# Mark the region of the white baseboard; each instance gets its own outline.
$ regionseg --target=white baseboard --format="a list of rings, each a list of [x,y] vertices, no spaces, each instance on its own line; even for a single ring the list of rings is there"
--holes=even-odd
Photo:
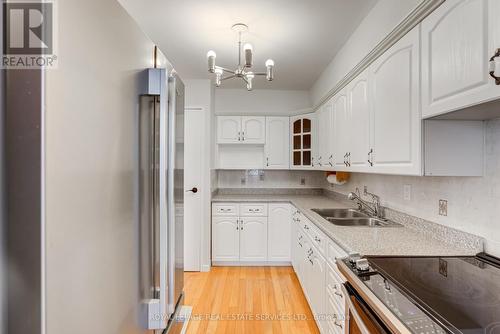
[[[204,265],[202,265],[201,268],[201,272],[210,272],[211,268],[212,267],[208,264]]]
[[[238,261],[213,261],[211,266],[291,266],[291,262],[287,261],[279,261],[274,262],[264,261],[244,262]]]

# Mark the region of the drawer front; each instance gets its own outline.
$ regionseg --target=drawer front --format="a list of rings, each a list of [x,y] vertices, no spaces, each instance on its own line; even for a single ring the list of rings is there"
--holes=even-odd
[[[328,239],[327,246],[327,253],[326,255],[328,263],[334,268],[336,268],[336,259],[346,257],[347,253],[331,239]]]
[[[268,214],[268,204],[266,203],[250,203],[248,204],[240,204],[240,216],[267,216]]]
[[[326,254],[326,250],[327,244],[329,239],[326,236],[318,227],[311,223],[310,235],[312,242],[322,255],[325,256]]]
[[[309,219],[305,217],[301,212],[298,216],[297,221],[301,230],[309,237],[311,237],[312,228],[312,224],[309,220]]]
[[[214,203],[212,206],[212,215],[217,216],[238,216],[239,214],[239,204],[237,203]]]
[[[345,297],[342,288],[342,281],[334,269],[327,265],[327,270],[326,287],[327,293],[331,299],[335,301],[338,307],[337,307],[341,314],[344,314],[345,302]]]
[[[345,317],[343,311],[339,310],[336,303],[327,292],[326,301],[326,313],[328,317],[326,322],[327,322],[328,333],[337,334],[345,334],[345,320],[344,322]]]

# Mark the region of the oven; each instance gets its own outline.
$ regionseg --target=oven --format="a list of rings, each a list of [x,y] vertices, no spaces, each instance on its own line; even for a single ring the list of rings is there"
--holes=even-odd
[[[343,286],[346,304],[346,334],[390,334],[391,332],[377,315],[355,290],[349,282],[345,282]]]

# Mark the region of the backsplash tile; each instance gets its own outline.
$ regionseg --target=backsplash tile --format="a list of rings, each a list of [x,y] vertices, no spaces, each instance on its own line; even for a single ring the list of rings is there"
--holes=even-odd
[[[322,188],[324,184],[325,173],[318,171],[300,171],[278,170],[218,170],[218,188],[293,188]],[[301,179],[305,179],[305,184],[301,186]]]

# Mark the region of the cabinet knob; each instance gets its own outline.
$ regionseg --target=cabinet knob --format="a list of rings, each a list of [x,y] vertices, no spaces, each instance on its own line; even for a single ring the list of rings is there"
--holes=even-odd
[[[197,193],[198,191],[199,190],[195,187],[192,188],[192,189],[185,191],[188,192]]]

